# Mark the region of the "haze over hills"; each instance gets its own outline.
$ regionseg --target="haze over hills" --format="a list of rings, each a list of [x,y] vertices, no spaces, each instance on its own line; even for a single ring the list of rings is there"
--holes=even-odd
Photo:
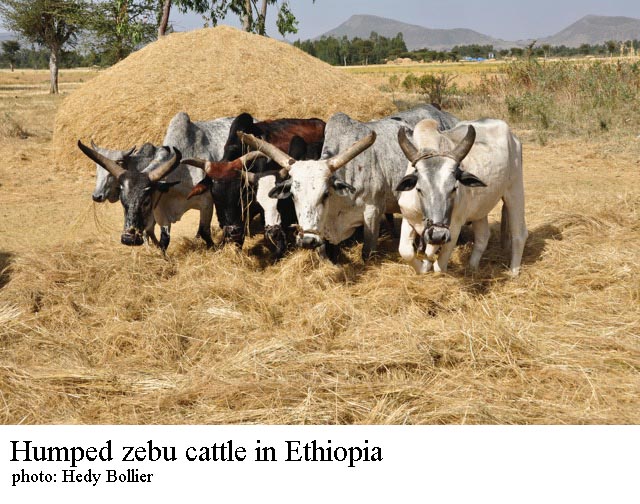
[[[353,15],[346,22],[320,36],[341,38],[345,35],[349,38],[368,38],[373,30],[383,37],[395,37],[399,32],[403,33],[404,40],[409,50],[419,49],[427,47],[431,49],[449,49],[456,45],[480,44],[485,45],[491,44],[498,48],[507,47],[513,47],[515,43],[497,39],[465,28],[449,29],[431,29],[386,18],[370,15]]]
[[[622,41],[640,39],[640,19],[624,17],[601,16],[587,15],[563,30],[552,36],[541,39],[537,42],[555,46],[564,45],[570,47],[577,47],[583,44],[601,44],[609,40]]]
[[[450,49],[456,45],[468,45],[472,44],[491,45],[498,49],[525,46],[529,40],[507,41],[464,28],[448,29],[432,29],[372,15],[354,15],[342,24],[318,37],[329,36],[340,38],[345,35],[349,38],[368,38],[373,30],[384,37],[393,37],[402,31],[408,50],[426,48],[440,50]],[[588,15],[554,35],[538,39],[538,44],[563,45],[570,47],[577,47],[584,43],[593,44],[600,44],[610,40],[618,40],[622,41],[640,39],[640,19],[624,17],[600,16]]]

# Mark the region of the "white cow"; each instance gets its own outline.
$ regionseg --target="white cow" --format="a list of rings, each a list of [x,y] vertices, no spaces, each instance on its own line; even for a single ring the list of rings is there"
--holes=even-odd
[[[417,124],[413,133],[413,143],[407,136],[406,127],[398,132],[398,141],[409,162],[406,174],[396,189],[401,192],[399,204],[403,217],[399,250],[402,257],[420,274],[433,269],[437,272],[444,272],[463,225],[471,221],[474,234],[474,246],[469,263],[471,269],[477,269],[481,257],[486,248],[490,233],[487,214],[503,199],[503,234],[507,219],[511,245],[511,274],[518,275],[525,242],[528,235],[524,215],[524,193],[521,144],[502,120],[484,119],[476,121],[461,122],[450,130],[439,132],[435,120],[424,120]],[[417,260],[414,242],[419,235],[426,244],[427,260]]]

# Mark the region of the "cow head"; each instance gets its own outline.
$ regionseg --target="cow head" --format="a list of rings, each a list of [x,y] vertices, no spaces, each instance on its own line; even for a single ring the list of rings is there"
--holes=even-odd
[[[250,152],[239,158],[232,161],[223,161],[215,162],[198,158],[183,159],[182,163],[201,168],[207,176],[194,187],[188,196],[190,198],[201,194],[207,191],[211,191],[215,205],[217,218],[223,230],[223,243],[231,242],[241,247],[244,241],[244,231],[245,213],[247,209],[247,200],[247,193],[242,189],[255,181],[255,174],[245,169],[246,165],[260,157],[265,157],[261,152]]]
[[[283,181],[275,163],[270,163],[267,168],[276,168],[257,175],[256,199],[262,208],[265,222],[265,239],[274,249],[275,257],[281,257],[286,250],[287,238],[283,225],[287,226],[293,223],[293,214],[295,210],[291,199],[276,199],[269,197],[269,193],[275,188],[276,184]],[[322,147],[322,142],[306,142],[302,136],[294,135],[289,143],[288,156],[296,160],[316,160],[320,158]]]
[[[449,229],[453,207],[459,203],[464,187],[487,187],[484,183],[475,176],[461,169],[460,164],[470,151],[475,141],[476,132],[473,126],[469,126],[465,137],[452,150],[442,150],[438,147],[447,140],[438,132],[435,121],[422,121],[416,128],[414,135],[424,147],[418,149],[407,136],[407,130],[404,126],[398,133],[398,141],[413,170],[401,180],[396,188],[397,191],[407,191],[415,189],[418,194],[425,226],[424,242],[437,247],[451,240]]]
[[[78,146],[84,154],[109,172],[118,183],[120,191],[120,200],[125,211],[124,226],[120,241],[126,245],[135,246],[143,244],[143,231],[151,232],[154,224],[153,213],[153,202],[157,200],[157,196],[179,182],[167,182],[160,180],[180,165],[181,153],[175,148],[173,154],[169,148],[159,149],[156,157],[144,171],[129,170],[95,150],[78,141]]]
[[[113,203],[118,200],[120,192],[120,188],[117,181],[110,172],[103,168],[100,164],[96,163],[96,182],[92,197],[93,201],[100,203],[107,201]],[[136,148],[135,146],[126,151],[114,150],[107,149],[97,146],[92,139],[91,143],[92,149],[111,159],[121,166],[125,166],[129,158]]]
[[[373,144],[376,137],[375,132],[371,132],[368,136],[354,143],[351,147],[329,159],[297,161],[270,143],[258,139],[252,135],[239,133],[242,141],[263,152],[281,167],[280,176],[285,180],[277,183],[269,193],[270,197],[279,199],[292,198],[294,202],[299,226],[297,245],[306,248],[316,248],[324,244],[324,240],[334,223],[328,222],[326,209],[334,198],[339,198],[355,192],[355,188],[334,176],[335,172]]]

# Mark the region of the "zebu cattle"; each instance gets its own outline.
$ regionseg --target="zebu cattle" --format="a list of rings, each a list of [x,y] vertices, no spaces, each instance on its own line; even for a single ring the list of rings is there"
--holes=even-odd
[[[404,157],[397,144],[397,132],[401,126],[412,126],[422,119],[434,118],[442,129],[450,127],[458,122],[457,118],[430,105],[425,105],[381,120],[364,123],[354,120],[343,114],[336,114],[328,122],[325,131],[325,139],[321,159],[315,162],[295,163],[277,150],[250,137],[244,137],[246,142],[261,150],[278,162],[290,179],[276,185],[271,192],[271,197],[282,198],[293,196],[300,229],[298,245],[310,248],[324,247],[326,243],[336,245],[351,236],[356,228],[364,224],[364,236],[363,257],[369,257],[376,249],[381,215],[399,211],[395,186],[404,172]],[[367,151],[365,138],[373,133],[375,144]],[[366,151],[354,160],[361,150]],[[339,169],[346,163],[344,170]]]
[[[487,214],[503,199],[503,234],[508,223],[511,245],[511,272],[514,276],[519,272],[524,245],[528,235],[524,215],[524,193],[521,144],[502,120],[485,119],[480,121],[461,122],[451,130],[439,132],[435,121],[421,121],[414,129],[412,142],[407,135],[408,131],[403,128],[398,133],[398,142],[409,162],[405,175],[396,188],[403,192],[399,202],[403,217],[399,250],[402,257],[419,273],[427,272],[433,267],[435,271],[445,271],[462,225],[471,221],[474,234],[474,247],[469,262],[471,269],[476,269],[488,242],[490,232]],[[414,243],[416,236],[421,236],[427,244],[427,260],[421,261],[416,258]]]
[[[260,205],[264,218],[264,233],[266,241],[274,247],[274,255],[276,259],[282,257],[287,247],[288,237],[291,226],[297,223],[294,206],[291,199],[276,199],[269,197],[269,193],[281,179],[277,170],[269,170],[273,166],[268,166],[267,170],[254,176],[252,180],[255,186],[256,201]],[[301,136],[294,136],[289,144],[288,155],[294,160],[311,160],[320,158],[322,147],[322,142],[307,143]]]
[[[397,141],[397,134],[401,126],[410,126],[402,119],[403,113],[377,121],[362,123],[338,112],[327,123],[321,159],[316,161],[300,161],[296,162],[279,149],[249,135],[241,135],[244,141],[266,154],[280,165],[289,178],[275,186],[269,195],[276,198],[293,198],[300,230],[297,241],[299,246],[310,248],[324,247],[328,243],[335,245],[350,237],[358,226],[364,225],[363,257],[367,258],[376,250],[381,216],[385,213],[399,212],[395,188],[405,172],[405,159]],[[428,105],[405,113],[412,122],[436,114],[451,122],[458,120]]]
[[[165,193],[156,193],[151,208],[132,209],[132,213],[141,212],[145,215],[137,220],[144,223],[143,234],[146,234],[165,251],[169,244],[171,224],[178,221],[187,210],[194,209],[200,211],[200,221],[197,236],[201,237],[209,246],[214,245],[211,236],[211,223],[213,211],[213,202],[210,194],[190,201],[186,198],[195,184],[202,178],[201,170],[182,164],[170,173],[166,181],[172,185],[167,185]],[[224,147],[233,118],[224,118],[200,122],[192,122],[187,114],[180,112],[171,120],[164,138],[164,144],[173,146],[187,156],[204,156],[214,159],[220,159],[224,151]],[[151,170],[156,165],[168,159],[171,155],[170,149],[146,144],[136,152],[107,150],[92,143],[92,151],[115,162],[128,171],[142,172]],[[115,177],[97,162],[96,187],[93,195],[94,201],[116,201],[120,195],[121,185]],[[126,244],[138,245],[141,239],[130,237],[125,228],[121,241]],[[155,236],[154,229],[155,221],[161,226],[161,237],[159,243]]]
[[[229,130],[222,160],[218,162],[196,157],[184,160],[184,162],[203,169],[206,174],[205,179],[195,186],[188,197],[204,194],[210,191],[213,196],[217,216],[223,231],[223,243],[231,242],[242,248],[245,235],[245,224],[252,214],[249,202],[253,201],[253,188],[242,175],[247,173],[238,158],[243,152],[243,146],[238,137],[238,132],[248,132],[274,143],[286,151],[292,139],[296,135],[303,138],[306,143],[320,142],[323,140],[325,123],[319,119],[283,119],[255,122],[250,114],[243,113],[234,120]],[[259,172],[267,169],[265,161],[249,166],[250,171]],[[255,205],[255,211],[260,209]]]
[[[172,185],[175,185],[180,182],[169,182],[160,180],[178,167],[181,157],[180,151],[176,150],[170,153],[170,157],[149,165],[145,171],[128,170],[122,167],[121,165],[78,141],[78,146],[82,152],[105,169],[117,180],[120,187],[120,199],[125,210],[124,228],[121,237],[121,242],[126,245],[142,245],[144,232],[153,237],[153,203],[157,201],[160,195],[168,191]]]

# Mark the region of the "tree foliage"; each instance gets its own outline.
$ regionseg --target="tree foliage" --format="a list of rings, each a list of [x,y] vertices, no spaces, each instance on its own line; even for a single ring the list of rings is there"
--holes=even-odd
[[[2,41],[3,59],[7,61],[10,65],[11,71],[13,71],[15,67],[17,60],[17,56],[20,49],[20,45],[19,42],[12,40]]]
[[[96,53],[100,55],[100,63],[110,65],[128,56],[136,47],[154,40],[157,32],[158,0],[103,0],[93,5],[88,28],[94,34],[93,47]]]
[[[215,26],[230,13],[237,15],[242,21],[244,30],[266,36],[266,15],[269,6],[278,6],[276,25],[280,34],[284,36],[288,33],[297,33],[297,26],[298,22],[290,7],[288,0],[172,0],[172,4],[182,12],[192,11],[203,15],[211,25]]]
[[[39,44],[48,48],[50,52],[50,62],[51,78],[50,93],[58,93],[58,62],[61,50],[66,45],[72,45],[76,40],[78,34],[87,21],[87,4],[82,0],[3,0],[0,4],[0,15],[8,29],[20,35],[31,42]]]
[[[332,65],[376,64],[383,63],[385,59],[397,57],[408,51],[401,32],[391,39],[372,32],[368,39],[355,38],[350,40],[345,36],[339,39],[332,37],[323,37],[317,40],[296,41],[293,45]]]

